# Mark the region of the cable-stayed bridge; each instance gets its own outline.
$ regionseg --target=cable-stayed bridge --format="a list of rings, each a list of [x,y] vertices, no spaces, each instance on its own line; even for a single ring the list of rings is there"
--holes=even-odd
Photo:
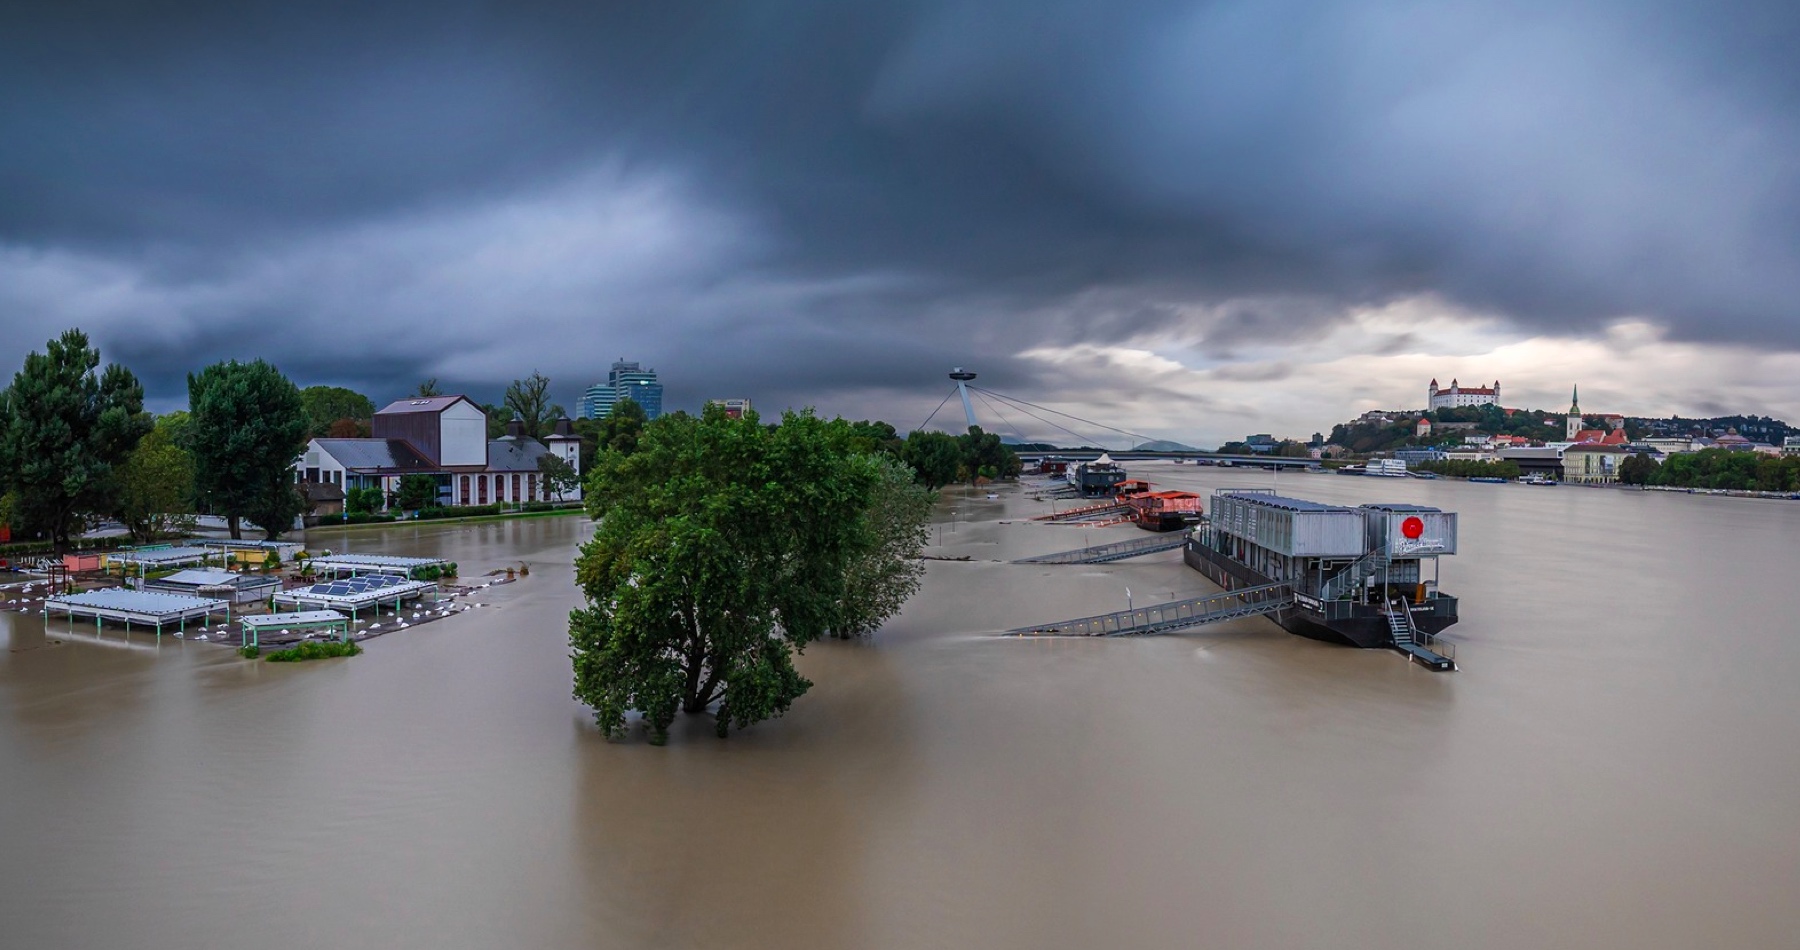
[[[1287,458],[1253,454],[1222,454],[1196,449],[1148,449],[1137,447],[1162,441],[1150,435],[1099,422],[974,385],[979,374],[957,367],[948,375],[955,385],[918,429],[926,428],[952,399],[960,399],[968,428],[980,427],[974,406],[979,401],[999,426],[980,426],[985,432],[1011,435],[1021,443],[1046,441],[1040,438],[1028,438],[1002,407],[1017,415],[1029,418],[1059,433],[1072,437],[1077,445],[1099,446],[1091,449],[1017,452],[1021,460],[1032,461],[1048,456],[1074,461],[1089,461],[1104,453],[1119,461],[1138,459],[1189,459],[1216,464],[1274,469],[1307,468],[1317,464],[1316,460],[1308,458]],[[1121,438],[1128,440],[1126,448],[1108,448],[1105,442]],[[1071,426],[1085,426],[1086,433]]]

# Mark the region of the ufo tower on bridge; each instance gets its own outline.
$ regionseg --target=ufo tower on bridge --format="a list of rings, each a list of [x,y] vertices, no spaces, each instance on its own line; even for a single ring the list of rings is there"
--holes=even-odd
[[[973,411],[966,384],[977,378],[977,373],[969,372],[960,367],[956,367],[948,376],[955,382],[965,413],[967,424],[971,429],[976,427],[977,423]]]

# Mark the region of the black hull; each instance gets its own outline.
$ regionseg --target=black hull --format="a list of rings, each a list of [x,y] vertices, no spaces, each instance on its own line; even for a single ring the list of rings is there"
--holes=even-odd
[[[1302,596],[1300,605],[1266,615],[1288,632],[1312,639],[1361,648],[1388,648],[1395,646],[1386,618],[1376,605],[1341,602],[1321,603]],[[1224,555],[1191,541],[1184,548],[1184,562],[1226,590],[1276,583],[1272,579]],[[1413,609],[1413,622],[1422,631],[1435,635],[1457,622],[1457,599],[1441,595]]]
[[[1193,524],[1177,512],[1163,514],[1139,515],[1133,519],[1136,526],[1142,529],[1155,532],[1168,532],[1182,530]]]

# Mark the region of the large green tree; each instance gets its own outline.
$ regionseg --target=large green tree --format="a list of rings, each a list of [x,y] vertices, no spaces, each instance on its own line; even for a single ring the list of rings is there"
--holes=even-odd
[[[647,424],[647,415],[641,404],[628,397],[622,397],[615,402],[607,416],[597,422],[598,451],[608,451],[628,456],[636,451],[641,434]],[[755,419],[755,413],[746,413],[746,418]]]
[[[342,420],[349,420],[354,423],[367,423],[373,416],[375,408],[369,397],[343,387],[316,385],[300,390],[301,400],[310,422],[312,436],[316,438],[330,435],[334,424]]]
[[[884,453],[876,455],[877,476],[864,517],[870,533],[870,544],[849,560],[846,570],[845,592],[831,632],[835,637],[846,638],[872,634],[918,590],[925,568],[919,556],[929,536],[928,523],[936,493],[916,483],[914,470],[903,462]]]
[[[786,414],[779,426],[763,426],[755,418],[731,419],[714,406],[700,418],[676,414],[647,425],[633,454],[604,450],[588,483],[588,507],[598,526],[576,562],[576,576],[588,605],[572,613],[570,630],[576,698],[593,707],[597,724],[611,736],[624,732],[628,710],[641,711],[656,742],[664,741],[677,712],[702,713],[717,702],[715,728],[719,735],[783,713],[811,685],[794,666],[795,653],[844,622],[849,567],[875,543],[866,516],[880,472],[874,458],[849,450],[846,425],[825,423],[810,414]]]
[[[288,528],[305,505],[294,484],[291,465],[307,443],[311,425],[297,387],[273,366],[261,360],[243,364],[234,360],[214,364],[188,376],[189,401],[188,446],[195,456],[197,493],[205,507],[226,518],[233,538],[241,538],[240,518],[247,518],[272,538]]]
[[[965,476],[973,483],[982,477],[993,479],[1016,476],[1021,468],[1017,455],[1004,445],[999,435],[985,432],[978,426],[970,426],[967,434],[956,437],[962,453],[962,463],[965,469]]]
[[[937,489],[956,481],[962,466],[962,451],[955,437],[939,431],[916,430],[910,433],[901,447],[900,456],[914,471],[919,482],[931,489]]]
[[[195,468],[192,456],[180,441],[186,430],[187,413],[174,413],[156,419],[154,426],[116,470],[118,485],[116,516],[136,541],[149,543],[193,529],[194,523]]]
[[[16,497],[16,514],[25,528],[48,534],[58,550],[63,550],[89,517],[115,511],[118,483],[113,469],[122,464],[152,423],[143,412],[143,389],[133,373],[114,363],[101,370],[99,354],[82,331],[73,328],[48,343],[44,353],[31,352],[9,388],[0,397],[0,475]]]

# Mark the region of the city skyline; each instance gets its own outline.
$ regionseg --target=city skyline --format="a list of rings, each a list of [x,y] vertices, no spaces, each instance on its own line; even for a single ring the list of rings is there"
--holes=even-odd
[[[1799,239],[1787,225],[1800,190],[1787,44],[1800,22],[1791,5],[1589,2],[1532,9],[1482,2],[1428,12],[1404,3],[1026,5],[893,2],[837,16],[812,3],[627,12],[551,2],[525,10],[390,5],[355,16],[201,5],[94,15],[81,4],[40,5],[0,36],[0,66],[16,106],[0,114],[0,172],[15,198],[0,209],[0,359],[11,363],[71,325],[143,377],[152,408],[178,407],[186,371],[220,358],[272,358],[293,378],[388,396],[412,379],[483,394],[540,367],[573,406],[602,345],[682,367],[669,404],[693,408],[720,391],[752,394],[767,413],[793,406],[914,426],[932,410],[946,367],[970,365],[996,390],[1190,444],[1261,430],[1311,432],[1324,405],[1355,411],[1397,404],[1427,378],[1506,379],[1510,402],[1545,406],[1575,378],[1605,403],[1653,414],[1755,413],[1800,419]]]

